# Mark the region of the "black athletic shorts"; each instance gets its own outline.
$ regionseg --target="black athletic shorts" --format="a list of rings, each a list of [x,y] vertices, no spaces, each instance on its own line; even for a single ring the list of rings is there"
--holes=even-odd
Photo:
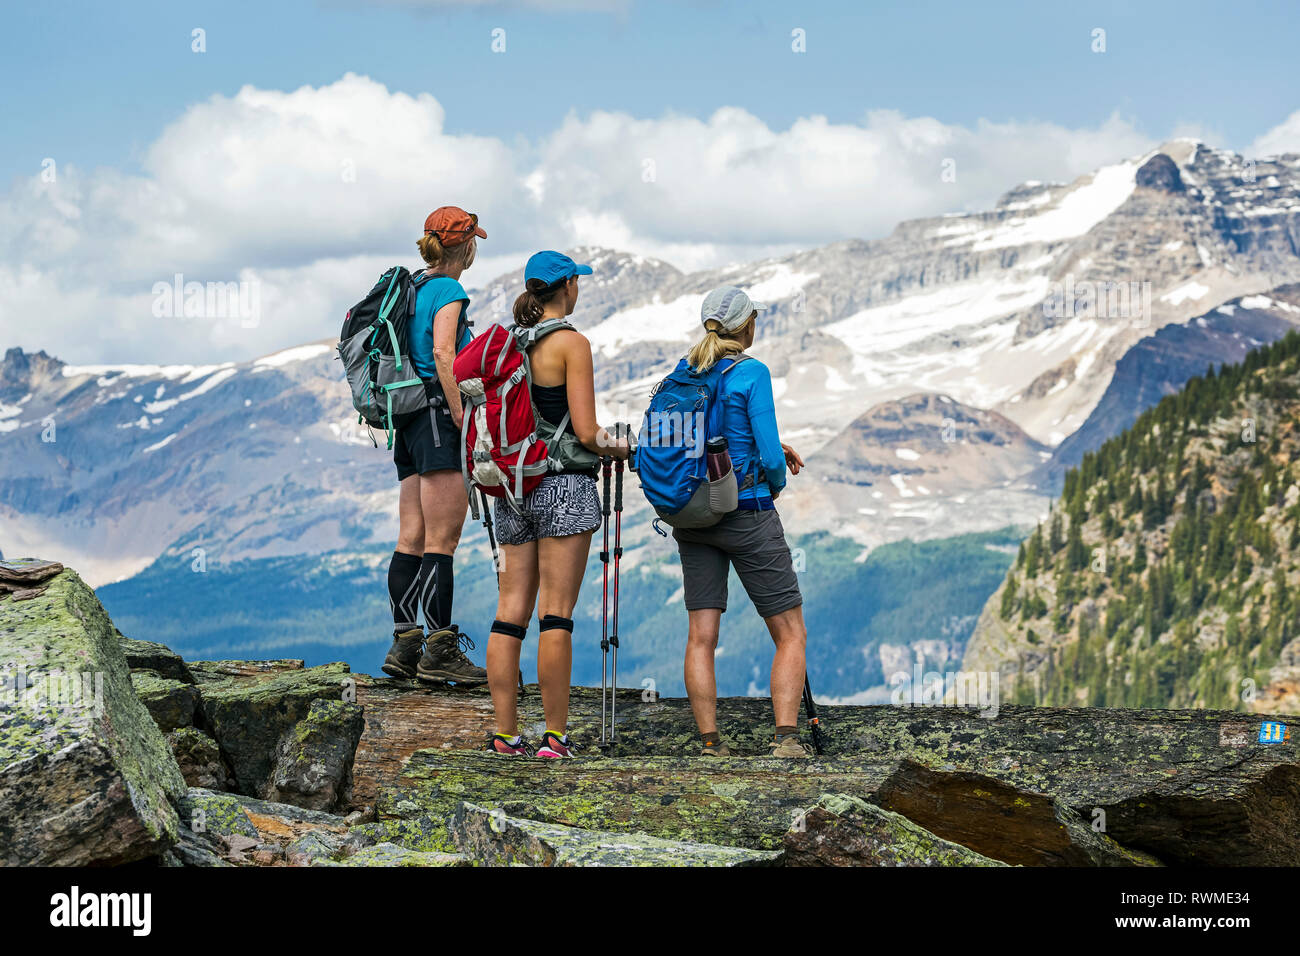
[[[393,455],[399,482],[412,475],[447,470],[461,471],[461,438],[448,407],[440,401],[438,405],[432,405],[398,428],[394,436]]]

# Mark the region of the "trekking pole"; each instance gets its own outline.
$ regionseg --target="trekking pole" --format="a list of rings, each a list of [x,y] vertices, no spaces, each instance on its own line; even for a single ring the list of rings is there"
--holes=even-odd
[[[819,719],[809,680],[806,672],[803,693],[803,699],[806,711],[814,749],[816,755],[823,755],[823,743]]]
[[[618,634],[619,612],[619,571],[622,552],[621,541],[621,516],[623,509],[623,494],[624,460],[620,458],[615,463],[615,488],[614,511],[615,519],[613,612],[610,642],[612,649],[612,676],[610,718],[610,740],[614,741],[616,732],[617,662],[619,643]],[[616,439],[621,431],[616,428]]]
[[[488,501],[484,492],[480,488],[479,493],[483,510],[483,522],[487,532],[493,559],[494,566],[499,586],[500,570],[500,558]],[[518,674],[519,696],[524,696],[526,692],[521,669]]]
[[[602,661],[602,683],[601,744],[606,743],[607,669],[609,645],[608,595],[609,573],[609,539],[611,458],[603,455],[601,461],[603,482],[602,511],[604,541],[600,557],[602,564],[602,632],[601,639]]]

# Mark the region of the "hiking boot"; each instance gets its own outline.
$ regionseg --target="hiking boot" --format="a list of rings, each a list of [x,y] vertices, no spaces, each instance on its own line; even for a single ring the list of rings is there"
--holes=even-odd
[[[536,756],[546,758],[565,758],[572,757],[573,746],[567,735],[559,736],[548,730],[543,736],[541,744],[536,752]]]
[[[803,746],[796,735],[790,734],[779,739],[775,739],[769,744],[770,750],[770,756],[782,758],[806,759],[810,757],[808,750]]]
[[[720,740],[715,743],[707,743],[702,745],[701,756],[727,757],[731,756],[731,752],[725,742]]]
[[[532,757],[533,753],[521,735],[510,737],[496,732],[490,740],[485,749],[489,752],[507,756],[515,756]]]
[[[393,677],[412,678],[416,676],[417,665],[423,652],[424,638],[423,628],[415,628],[395,633],[393,643],[388,652],[382,667],[383,672]]]
[[[461,633],[455,624],[447,628],[428,634],[424,653],[417,664],[416,675],[421,682],[436,684],[452,681],[459,686],[472,687],[484,684],[487,680],[486,670],[473,664],[465,654],[465,650],[474,649],[475,644],[468,636]]]

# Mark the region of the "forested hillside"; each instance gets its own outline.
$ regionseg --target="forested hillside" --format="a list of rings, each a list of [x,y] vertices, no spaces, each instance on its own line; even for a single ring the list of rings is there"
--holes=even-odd
[[[1066,475],[1063,492],[1050,517],[1025,540],[1004,583],[988,601],[966,653],[966,669],[999,669],[1015,686],[1003,686],[1003,698],[1029,703],[1107,706],[1251,708],[1257,690],[1276,678],[1276,665],[1294,660],[1300,590],[1300,434],[1300,335],[1294,333],[1249,354],[1241,364],[1209,370],[1141,415],[1132,427],[1088,454]]]

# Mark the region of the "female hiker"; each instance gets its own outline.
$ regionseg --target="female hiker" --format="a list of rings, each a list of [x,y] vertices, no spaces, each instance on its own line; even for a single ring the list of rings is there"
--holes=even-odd
[[[776,730],[770,748],[773,756],[799,758],[809,756],[798,738],[797,720],[805,677],[805,628],[800,590],[782,525],[773,503],[786,483],[786,468],[796,475],[804,464],[797,452],[779,441],[770,371],[762,362],[751,358],[737,364],[724,375],[717,400],[722,403],[722,429],[740,486],[738,507],[709,528],[673,529],[680,555],[689,628],[685,662],[685,684],[706,755],[727,756],[730,751],[717,732],[714,660],[722,613],[726,610],[729,567],[734,567],[756,610],[764,619],[776,648],[770,679]],[[706,332],[685,358],[692,369],[706,371],[725,358],[740,354],[754,342],[758,307],[736,287],[720,287],[707,294],[700,312]]]
[[[476,216],[454,206],[443,206],[429,215],[417,245],[427,268],[417,277],[416,309],[408,325],[410,359],[416,374],[423,380],[430,402],[427,414],[419,414],[396,431],[392,451],[400,485],[398,542],[388,570],[388,588],[394,620],[394,641],[381,668],[390,675],[437,683],[451,681],[471,687],[483,684],[487,672],[470,661],[463,652],[475,645],[452,621],[453,595],[453,555],[460,537],[468,502],[461,474],[459,433],[462,419],[460,393],[451,369],[455,354],[471,340],[467,316],[469,298],[458,279],[475,262],[476,238],[487,238]],[[421,610],[428,630],[427,639],[417,620]]]
[[[532,397],[540,417],[558,427],[568,418],[564,431],[573,437],[566,457],[573,462],[564,472],[546,474],[536,488],[523,499],[520,515],[500,500],[493,509],[502,556],[497,612],[487,650],[487,670],[498,727],[487,748],[501,754],[524,756],[533,753],[518,728],[516,685],[522,644],[535,606],[539,620],[538,675],[546,726],[535,755],[560,758],[571,756],[573,747],[566,733],[570,690],[572,618],[587,561],[592,533],[601,526],[601,505],[595,476],[601,454],[625,460],[630,443],[611,437],[596,421],[592,352],[588,339],[563,320],[573,313],[579,294],[579,277],[593,271],[559,252],[542,251],[529,258],[525,270],[525,290],[513,305],[516,327],[536,329],[538,334],[528,351],[533,378]]]

